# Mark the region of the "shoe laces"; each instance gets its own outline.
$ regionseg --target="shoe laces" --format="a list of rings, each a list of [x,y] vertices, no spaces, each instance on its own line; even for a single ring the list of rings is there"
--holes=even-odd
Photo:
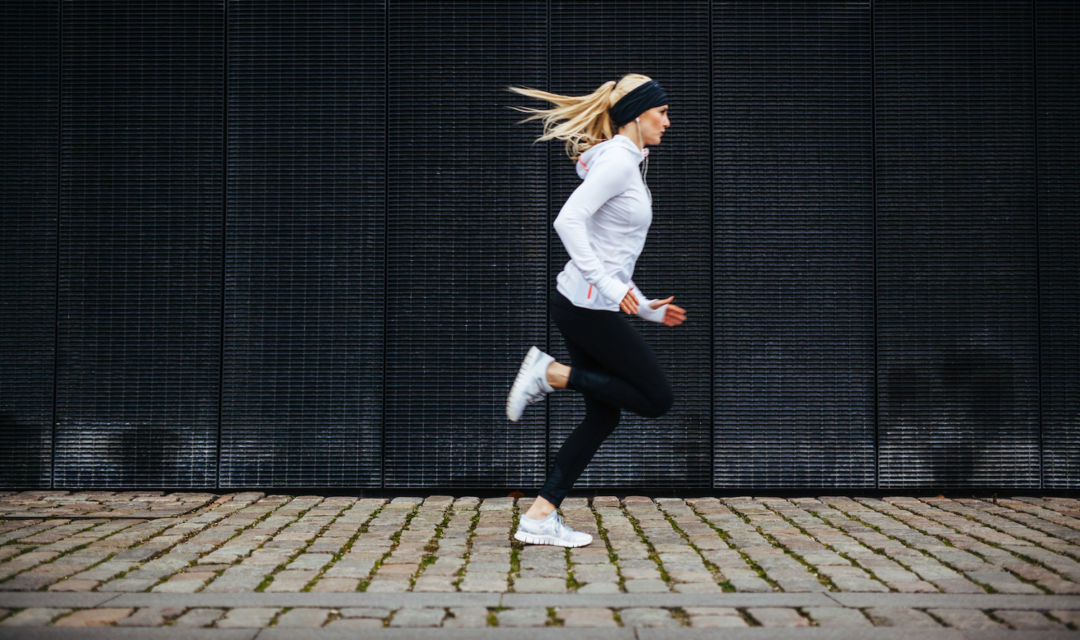
[[[543,398],[548,393],[544,386],[543,381],[538,378],[533,381],[532,385],[526,388],[525,392],[527,403],[533,403]]]
[[[556,535],[562,538],[567,538],[576,532],[564,523],[561,517],[561,515],[556,512],[554,518]]]

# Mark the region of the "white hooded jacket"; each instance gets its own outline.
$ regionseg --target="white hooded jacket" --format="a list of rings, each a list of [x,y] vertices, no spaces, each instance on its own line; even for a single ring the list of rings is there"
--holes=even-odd
[[[634,284],[632,277],[636,262],[643,248],[652,218],[651,195],[637,168],[645,155],[629,137],[619,134],[611,139],[592,146],[577,160],[576,169],[583,181],[568,198],[554,222],[554,227],[571,258],[557,277],[557,290],[576,306],[590,309],[619,311],[619,303],[632,288],[639,302],[638,315],[650,321],[662,322],[666,311],[666,304],[655,310],[648,307],[651,302]]]

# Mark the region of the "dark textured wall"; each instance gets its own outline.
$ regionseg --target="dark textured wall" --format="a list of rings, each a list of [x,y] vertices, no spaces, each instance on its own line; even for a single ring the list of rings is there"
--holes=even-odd
[[[578,180],[559,143],[532,144],[538,125],[516,125],[511,83],[579,94],[632,70],[654,76],[669,90],[673,127],[649,158],[655,219],[634,279],[654,298],[673,294],[690,316],[679,329],[640,323],[676,385],[676,406],[658,421],[627,415],[583,476],[580,487],[724,488],[1080,488],[1080,127],[1080,8],[1072,1],[904,2],[543,1],[539,2],[79,2],[5,4],[0,134],[0,485],[10,487],[147,487],[536,488],[556,450],[583,413],[579,396],[559,393],[512,424],[503,416],[505,394],[523,353],[533,343],[567,355],[545,312],[554,277],[567,257],[550,224]]]

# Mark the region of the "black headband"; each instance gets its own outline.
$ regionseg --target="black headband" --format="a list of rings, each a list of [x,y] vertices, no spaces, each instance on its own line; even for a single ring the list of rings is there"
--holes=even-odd
[[[610,114],[614,125],[617,129],[628,123],[645,111],[649,109],[668,104],[668,96],[657,82],[650,80],[627,93],[610,108]]]

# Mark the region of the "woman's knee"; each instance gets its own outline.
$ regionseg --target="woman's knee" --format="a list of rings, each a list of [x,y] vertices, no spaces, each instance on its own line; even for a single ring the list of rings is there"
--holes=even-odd
[[[667,413],[672,407],[674,400],[673,392],[670,387],[664,387],[654,391],[647,396],[647,403],[640,413],[643,417],[654,418],[660,417]]]
[[[620,417],[620,410],[616,407],[598,402],[587,404],[586,415],[586,421],[593,425],[596,431],[601,435],[601,439],[605,438],[611,434],[619,423]]]

